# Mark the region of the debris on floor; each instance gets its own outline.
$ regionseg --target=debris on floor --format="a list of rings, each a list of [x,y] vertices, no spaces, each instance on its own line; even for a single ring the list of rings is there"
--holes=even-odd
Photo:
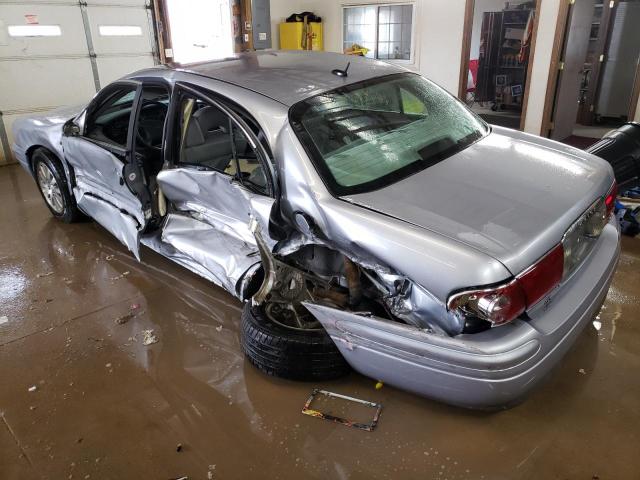
[[[143,330],[142,335],[143,333],[143,337],[142,344],[146,346],[157,343],[158,339],[154,332],[153,328],[148,330]]]
[[[140,310],[140,304],[132,304],[130,307],[130,311],[127,313],[117,317],[114,320],[116,324],[121,325],[126,323],[138,315],[144,312],[143,310]]]
[[[126,271],[121,274],[110,278],[112,281],[116,281],[121,279],[129,275],[131,273],[128,271]]]
[[[137,315],[133,311],[128,313],[120,316],[115,319],[115,323],[119,325],[125,324],[126,323]]]
[[[54,272],[52,271],[49,272],[36,274],[38,275],[35,276],[38,278],[47,277],[53,275]]]
[[[6,316],[0,316],[0,325],[7,323],[8,323],[8,317]]]
[[[597,319],[592,322],[594,328],[598,331],[600,330],[602,326],[602,322],[599,320]]]
[[[585,369],[581,368],[578,370],[578,374],[579,373],[583,375],[587,374],[586,373]]]
[[[378,390],[382,389],[384,385],[383,382],[379,381],[375,384],[375,389]]]
[[[221,332],[223,328],[221,324],[220,326],[217,326],[216,329],[217,332]]]
[[[208,480],[212,480],[214,475],[214,471],[216,467],[216,465],[209,465],[207,473],[207,478]]]
[[[35,392],[37,390],[37,386],[34,385],[28,388],[29,393],[30,392]]]
[[[302,409],[302,413],[306,415],[331,421],[370,432],[374,430],[377,425],[382,409],[382,404],[359,399],[336,393],[318,389],[314,389]],[[321,412],[312,408],[311,405],[318,395],[322,395],[351,402],[354,402],[368,407],[375,408],[375,412],[370,423],[363,423],[338,417],[328,413]]]

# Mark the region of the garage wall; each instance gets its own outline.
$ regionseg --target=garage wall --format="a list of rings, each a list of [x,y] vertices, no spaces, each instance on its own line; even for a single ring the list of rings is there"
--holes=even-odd
[[[415,64],[408,67],[428,77],[455,94],[458,88],[464,20],[465,0],[415,0],[416,10]],[[549,68],[559,6],[561,0],[542,0],[541,4],[535,55],[533,61],[525,131],[536,134],[540,133]],[[272,0],[272,20],[275,32],[279,22],[291,12],[309,10],[323,17],[324,29],[325,50],[341,52],[342,6],[361,3],[376,3],[375,1],[350,2],[346,0],[300,0],[291,2],[284,0]],[[505,0],[476,0],[481,9],[485,4],[496,5],[502,9]],[[274,35],[274,48],[278,48],[277,36]],[[385,0],[378,3],[393,3],[393,0]]]
[[[271,26],[272,48],[277,50],[279,47],[279,24],[285,21],[285,19],[293,13],[299,13],[303,11],[302,6],[302,0],[270,0]]]
[[[415,63],[406,67],[420,72],[452,92],[457,90],[462,40],[465,0],[421,0],[409,1],[387,0],[379,3],[412,3],[416,4],[415,17]],[[323,18],[324,40],[325,51],[341,52],[342,24],[342,7],[362,3],[377,3],[375,2],[350,2],[342,0],[302,0],[297,3],[300,11],[312,11]],[[272,8],[272,21],[276,17]]]
[[[83,2],[47,0],[18,1],[0,0],[0,112],[2,124],[0,128],[0,165],[13,162],[8,148],[12,140],[11,127],[15,119],[26,115],[44,112],[62,106],[87,103],[99,88],[130,72],[155,65],[155,41],[146,0],[94,0]],[[23,26],[35,21],[40,25],[59,26],[60,36],[34,37],[13,37],[8,34],[8,27],[12,25]],[[100,26],[133,26],[141,29],[133,36],[108,36],[100,32]]]
[[[460,72],[464,23],[465,0],[424,0],[420,6],[417,26],[419,34],[417,41],[419,45],[420,61],[418,68],[420,73],[439,84],[453,94],[457,95]]]
[[[538,29],[531,75],[529,95],[524,131],[539,135],[541,130],[545,97],[546,93],[554,39],[560,4],[560,0],[542,0],[539,14]]]

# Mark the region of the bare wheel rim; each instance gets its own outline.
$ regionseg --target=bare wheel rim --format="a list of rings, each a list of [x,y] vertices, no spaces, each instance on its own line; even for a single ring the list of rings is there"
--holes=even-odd
[[[49,206],[55,213],[60,214],[64,213],[64,204],[60,187],[53,173],[45,163],[39,161],[37,168],[37,172],[38,184],[45,200]]]
[[[322,330],[321,324],[310,315],[302,305],[295,306],[289,303],[267,303],[264,310],[267,317],[273,322],[288,329],[303,331],[317,331]]]

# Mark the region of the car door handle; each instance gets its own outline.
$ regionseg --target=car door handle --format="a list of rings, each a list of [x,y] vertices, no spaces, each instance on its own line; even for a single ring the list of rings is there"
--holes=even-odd
[[[124,185],[125,181],[124,183],[124,178],[121,176],[119,176],[119,183],[121,186]]]

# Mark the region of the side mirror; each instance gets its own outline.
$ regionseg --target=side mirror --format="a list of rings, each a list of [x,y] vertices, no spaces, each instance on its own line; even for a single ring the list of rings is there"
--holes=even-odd
[[[80,127],[73,120],[69,120],[64,124],[63,129],[63,134],[66,136],[79,136],[80,134]]]

